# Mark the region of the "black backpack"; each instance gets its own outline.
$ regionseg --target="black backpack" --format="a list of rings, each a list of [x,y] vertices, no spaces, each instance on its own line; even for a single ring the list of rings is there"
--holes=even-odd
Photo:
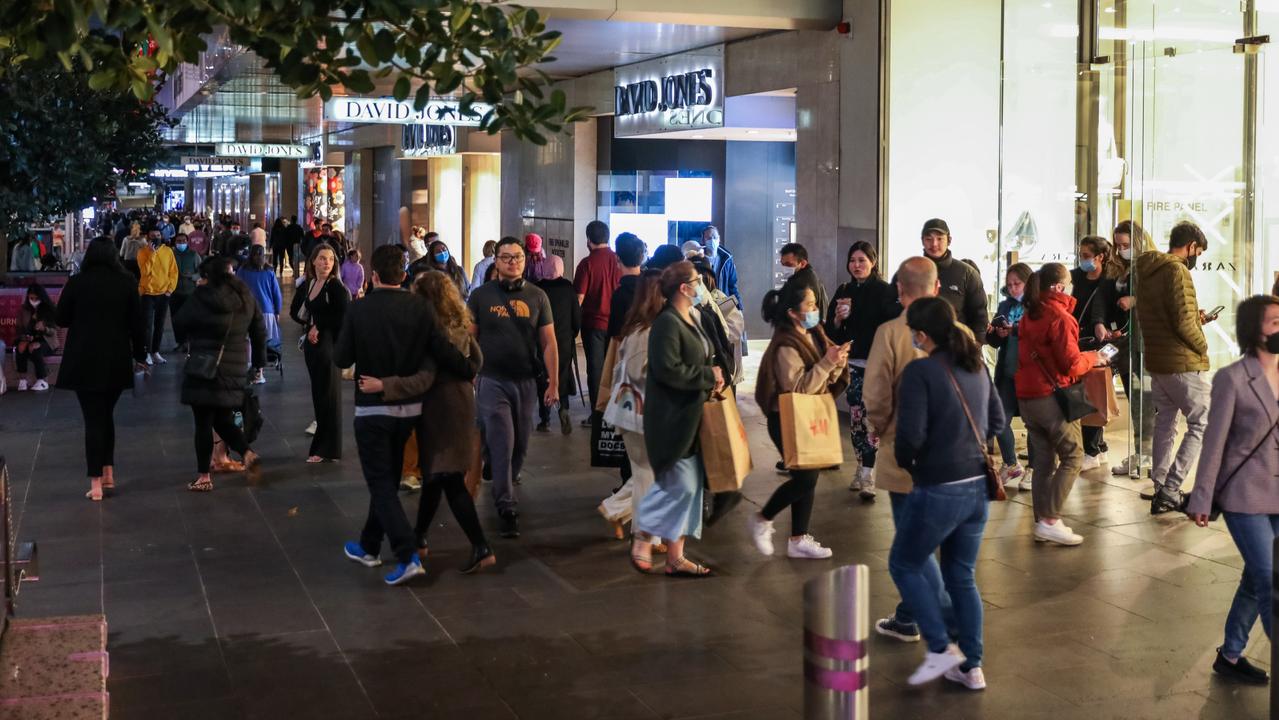
[[[251,444],[257,439],[264,424],[264,418],[261,412],[260,401],[254,388],[250,387],[245,390],[243,405],[235,413],[235,423],[241,427],[245,442]]]

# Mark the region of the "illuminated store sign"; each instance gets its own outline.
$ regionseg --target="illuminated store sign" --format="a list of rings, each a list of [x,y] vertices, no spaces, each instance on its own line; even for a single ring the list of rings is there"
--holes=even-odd
[[[324,120],[332,122],[375,123],[392,124],[423,124],[478,127],[483,116],[492,110],[492,106],[484,103],[473,103],[471,107],[472,116],[463,116],[460,111],[460,103],[455,100],[432,99],[421,111],[416,110],[412,101],[400,101],[390,98],[333,97],[324,104]]]
[[[402,133],[401,148],[405,157],[421,157],[447,155],[456,152],[456,132],[451,126],[439,125],[418,124],[404,126]]]
[[[713,47],[617,68],[615,72],[615,136],[619,137],[724,127],[723,70],[723,45]]]
[[[182,164],[186,172],[235,174],[249,171],[251,164],[249,158],[245,157],[190,156],[182,156]]]
[[[308,147],[300,145],[268,143],[217,143],[214,154],[220,157],[246,157],[279,158],[302,160],[309,156],[310,152]]]

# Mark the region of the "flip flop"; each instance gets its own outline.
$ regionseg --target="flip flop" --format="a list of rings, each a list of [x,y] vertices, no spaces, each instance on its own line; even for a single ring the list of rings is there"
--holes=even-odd
[[[681,557],[672,562],[668,561],[664,575],[675,578],[703,578],[710,577],[714,574],[712,570],[704,566]],[[691,567],[690,569],[682,569],[686,560]]]

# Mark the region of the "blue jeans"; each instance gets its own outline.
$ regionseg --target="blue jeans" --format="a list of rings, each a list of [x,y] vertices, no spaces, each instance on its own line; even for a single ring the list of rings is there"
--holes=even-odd
[[[1267,637],[1271,637],[1272,611],[1272,598],[1271,589],[1273,562],[1273,544],[1279,533],[1279,515],[1254,514],[1223,512],[1227,527],[1245,563],[1241,579],[1225,623],[1222,654],[1231,659],[1236,659],[1243,653],[1251,630],[1259,614]]]
[[[1017,463],[1015,436],[1012,426],[1012,418],[1018,414],[1018,405],[1015,393],[1015,388],[1011,378],[1002,379],[996,387],[1006,419],[1004,428],[996,437],[1002,460],[1005,465],[1013,465]]]
[[[928,576],[928,567],[937,548],[941,551],[941,574],[954,606],[958,643],[967,660],[961,668],[965,670],[980,666],[983,652],[982,634],[983,616],[982,602],[975,581],[975,565],[988,513],[988,498],[984,478],[939,485],[917,485],[906,498],[889,558],[889,569],[906,605],[915,617],[930,652],[940,653],[945,651],[950,641],[940,599]]]
[[[934,555],[930,554],[922,571],[927,581],[940,602],[948,627],[953,626],[953,609],[950,597],[945,588],[940,567]],[[901,517],[908,499],[910,495],[903,493],[889,492],[892,516],[895,528],[901,529]],[[898,605],[895,611],[895,620],[900,624],[912,626],[916,625],[914,616],[903,599]]]

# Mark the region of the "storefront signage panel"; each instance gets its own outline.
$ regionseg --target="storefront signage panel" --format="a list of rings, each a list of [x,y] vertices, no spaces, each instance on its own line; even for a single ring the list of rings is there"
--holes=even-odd
[[[615,138],[688,130],[724,127],[724,110],[723,45],[648,61],[615,69]]]
[[[245,172],[249,170],[251,165],[249,158],[245,157],[190,156],[184,156],[181,158],[184,169],[189,172],[210,172],[233,173]]]
[[[401,149],[404,157],[422,157],[448,155],[456,152],[456,132],[451,126],[441,125],[418,124],[404,126],[402,132]]]
[[[398,101],[392,98],[334,97],[324,103],[324,120],[332,122],[373,123],[392,124],[421,124],[478,127],[483,116],[492,110],[492,106],[484,103],[472,103],[472,116],[461,115],[459,101],[442,99],[432,100],[420,111],[416,110],[412,101]]]
[[[267,143],[217,143],[214,154],[220,157],[245,157],[278,158],[301,160],[309,157],[310,151],[308,147],[302,145]]]

